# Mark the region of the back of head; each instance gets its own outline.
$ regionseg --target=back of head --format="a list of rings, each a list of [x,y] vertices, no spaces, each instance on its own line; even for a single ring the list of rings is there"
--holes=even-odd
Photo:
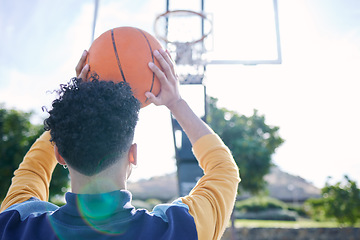
[[[136,124],[138,120],[138,115],[140,107],[139,101],[134,97],[130,87],[126,82],[115,83],[110,81],[99,81],[95,79],[82,83],[81,79],[73,78],[68,84],[60,86],[59,94],[59,98],[53,101],[52,108],[49,112],[50,116],[44,121],[45,129],[50,131],[51,135],[51,139],[56,145],[60,154],[65,160],[67,164],[77,171],[85,175],[90,176],[98,173],[107,168],[120,158],[128,150],[132,143]]]

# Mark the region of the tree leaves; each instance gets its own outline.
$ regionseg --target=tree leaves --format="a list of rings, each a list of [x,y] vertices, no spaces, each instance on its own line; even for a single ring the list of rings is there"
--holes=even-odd
[[[43,132],[43,126],[31,124],[30,119],[33,113],[31,112],[24,112],[12,109],[6,109],[0,104],[0,199],[4,198],[11,183],[11,179],[14,172],[22,161],[25,155],[35,141]],[[50,197],[51,197],[57,194],[63,194],[62,188],[68,186],[68,173],[62,167],[56,166],[50,188]]]
[[[284,141],[278,134],[279,127],[274,126],[270,126],[265,123],[265,115],[259,115],[257,110],[254,110],[253,115],[248,117],[226,109],[217,107],[217,98],[210,98],[208,102],[209,108],[207,120],[209,124],[219,135],[232,152],[235,160],[240,170],[241,181],[239,190],[248,191],[252,193],[256,193],[264,189],[266,183],[263,178],[269,171],[272,164],[271,156],[275,151]]]
[[[353,226],[360,218],[360,190],[357,186],[356,182],[351,180],[348,176],[345,175],[343,181],[340,181],[332,185],[328,181],[325,186],[321,191],[323,197],[319,199],[309,199],[307,202],[311,207],[313,217],[319,220],[335,218],[340,225],[349,224]]]

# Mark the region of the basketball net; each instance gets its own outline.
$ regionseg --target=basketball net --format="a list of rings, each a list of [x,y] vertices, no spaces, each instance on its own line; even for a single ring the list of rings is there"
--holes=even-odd
[[[172,11],[168,11],[157,16],[154,23],[154,28],[155,36],[164,42],[172,57],[177,65],[177,70],[180,81],[183,84],[201,84],[204,77],[204,68],[206,64],[204,57],[204,55],[207,51],[204,41],[212,33],[212,22],[205,14],[188,10],[176,10]]]

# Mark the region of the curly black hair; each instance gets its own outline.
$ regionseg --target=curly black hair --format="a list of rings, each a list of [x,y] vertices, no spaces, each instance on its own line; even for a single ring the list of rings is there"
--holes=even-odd
[[[140,102],[135,98],[129,85],[125,82],[116,83],[109,81],[100,81],[93,77],[88,81],[83,81],[74,77],[68,84],[60,85],[59,98],[52,102],[52,109],[48,112],[50,116],[44,121],[44,126],[45,130],[50,130],[51,137],[50,141],[55,143],[61,156],[65,159],[66,163],[77,171],[87,176],[91,176],[100,172],[110,166],[128,150],[132,143],[136,124],[138,120],[138,115],[140,108]]]

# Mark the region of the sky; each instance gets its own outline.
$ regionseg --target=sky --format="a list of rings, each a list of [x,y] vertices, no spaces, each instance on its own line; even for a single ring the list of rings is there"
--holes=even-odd
[[[273,162],[284,171],[304,178],[319,187],[323,187],[329,175],[337,182],[346,174],[360,184],[360,156],[359,147],[360,125],[359,94],[360,78],[360,2],[356,0],[278,0],[279,21],[282,56],[282,64],[249,66],[208,64],[206,74],[206,87],[208,95],[219,99],[218,105],[245,115],[251,115],[254,109],[265,116],[267,124],[280,127],[280,136],[286,141],[273,156]],[[50,107],[55,95],[50,92],[75,75],[74,69],[83,50],[90,48],[94,13],[94,0],[73,1],[69,0],[32,0],[0,0],[0,101],[5,107],[34,112],[33,123],[40,123],[47,115],[41,111],[42,106]],[[209,56],[213,58],[263,58],[274,57],[274,44],[264,7],[253,7],[241,12],[238,0],[205,0],[205,8],[214,20],[214,30],[211,39],[212,48]],[[133,181],[176,171],[170,114],[164,107],[149,106],[141,110],[135,137],[138,147],[138,166],[129,180]],[[121,26],[133,26],[141,28],[153,34],[153,24],[156,16],[165,11],[165,0],[100,0],[95,31],[95,38],[110,28]],[[202,98],[194,99],[194,87],[182,88],[183,97],[195,108],[203,107]],[[171,0],[171,9],[200,9],[197,1]],[[261,25],[262,29],[255,34],[256,41],[245,38]],[[258,6],[265,6],[269,1],[257,0]],[[250,50],[243,55],[244,49]]]

